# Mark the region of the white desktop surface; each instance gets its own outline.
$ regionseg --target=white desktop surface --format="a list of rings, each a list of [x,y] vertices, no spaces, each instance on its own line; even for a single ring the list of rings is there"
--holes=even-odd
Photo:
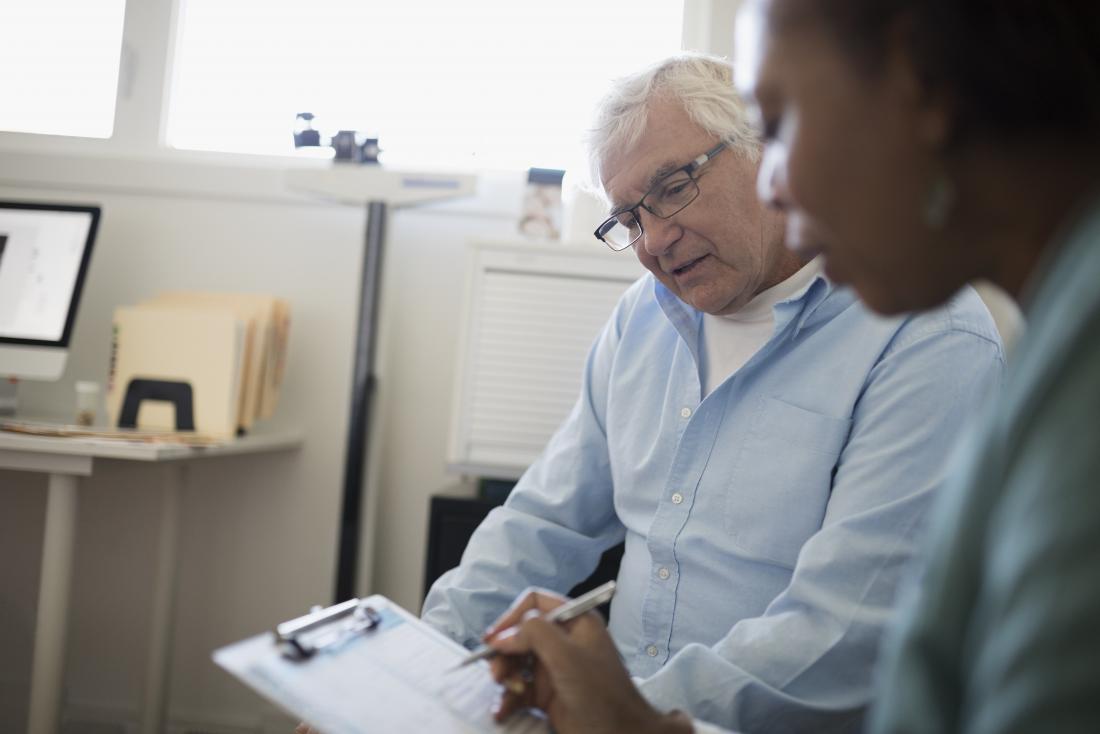
[[[179,496],[189,462],[210,457],[252,454],[297,449],[302,443],[302,434],[292,432],[252,435],[221,444],[201,447],[77,437],[44,437],[0,431],[0,469],[45,473],[48,477],[48,495],[36,618],[28,734],[55,734],[59,732],[69,600],[71,582],[79,477],[91,475],[96,459],[163,463],[167,469],[162,490],[165,494],[158,535],[156,572],[152,591],[153,603],[141,728],[142,734],[156,734],[163,730],[173,622],[173,609],[176,581]]]
[[[0,468],[18,468],[6,465],[3,458],[7,452],[15,451],[36,454],[154,462],[256,453],[297,448],[302,444],[302,435],[295,433],[278,433],[245,436],[226,443],[207,446],[192,446],[177,444],[78,437],[35,436],[0,430]]]

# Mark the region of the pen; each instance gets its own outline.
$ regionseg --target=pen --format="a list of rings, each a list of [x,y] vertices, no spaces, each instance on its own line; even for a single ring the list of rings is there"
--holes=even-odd
[[[585,613],[610,600],[615,592],[616,582],[612,580],[607,582],[584,594],[559,606],[545,615],[544,619],[550,622],[563,623],[571,620]],[[482,645],[461,661],[454,669],[461,668],[479,660],[495,656],[498,651],[487,645]]]

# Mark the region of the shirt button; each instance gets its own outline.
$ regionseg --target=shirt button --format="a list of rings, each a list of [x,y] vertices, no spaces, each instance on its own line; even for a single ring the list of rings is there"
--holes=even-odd
[[[689,418],[692,414],[692,410],[688,407],[684,407],[680,412],[681,417],[687,419],[685,418]]]
[[[684,498],[681,493],[675,493],[671,496],[671,500],[674,504],[678,505],[682,503]]]
[[[671,575],[669,569],[666,567],[661,567],[657,573],[658,577],[663,580],[667,580]]]
[[[649,645],[646,649],[647,655],[651,657],[656,657],[658,654],[658,648],[654,645]]]

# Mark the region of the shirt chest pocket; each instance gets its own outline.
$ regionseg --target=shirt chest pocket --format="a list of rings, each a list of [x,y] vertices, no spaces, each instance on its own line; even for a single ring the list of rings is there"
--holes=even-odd
[[[762,398],[736,462],[727,495],[726,528],[734,545],[749,557],[793,568],[803,544],[821,527],[831,489],[833,472],[850,431],[852,421],[823,415],[771,398]]]

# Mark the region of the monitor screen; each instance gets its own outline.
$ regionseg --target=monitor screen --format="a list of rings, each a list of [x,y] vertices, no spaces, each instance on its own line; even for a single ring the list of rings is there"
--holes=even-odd
[[[69,341],[100,213],[99,207],[50,204],[0,202],[0,344],[66,347]]]

